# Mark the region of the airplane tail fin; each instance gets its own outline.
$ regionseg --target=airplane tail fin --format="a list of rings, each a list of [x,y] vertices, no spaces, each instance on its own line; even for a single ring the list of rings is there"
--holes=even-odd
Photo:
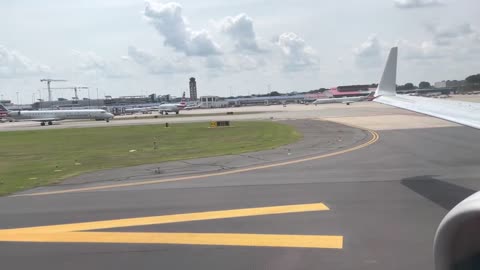
[[[185,92],[183,92],[182,98],[180,103],[182,106],[186,106],[185,96]]]
[[[0,105],[0,112],[8,112],[9,111],[1,102]]]
[[[397,61],[398,47],[393,47],[390,51],[387,60],[380,82],[375,92],[375,97],[380,96],[394,96],[396,93],[396,79]]]
[[[0,104],[0,117],[3,117],[8,115],[9,114],[9,110],[1,103]]]
[[[375,95],[376,91],[374,91],[370,92],[366,97],[366,100],[371,101],[375,99]]]

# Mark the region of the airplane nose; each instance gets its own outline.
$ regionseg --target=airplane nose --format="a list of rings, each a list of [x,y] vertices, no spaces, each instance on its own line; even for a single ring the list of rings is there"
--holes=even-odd
[[[109,119],[113,119],[114,117],[115,116],[111,113],[108,113],[107,115]]]

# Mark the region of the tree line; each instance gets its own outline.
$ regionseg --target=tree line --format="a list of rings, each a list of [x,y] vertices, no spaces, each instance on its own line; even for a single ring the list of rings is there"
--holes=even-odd
[[[410,82],[403,85],[397,85],[397,90],[405,90],[424,89],[428,89],[433,87],[430,82],[426,81],[421,81],[417,86]],[[471,88],[476,86],[476,87],[480,86],[480,74],[475,74],[469,76],[465,78],[466,86]],[[260,97],[277,96],[286,95],[277,91],[272,91],[269,93],[244,96],[228,97],[231,98],[245,98],[253,96]],[[321,93],[327,90],[327,88],[321,88],[312,90],[300,92],[296,92],[296,94],[308,94]],[[292,94],[294,93],[289,93]]]
[[[416,86],[412,83],[407,83],[403,85],[399,85],[397,86],[397,90],[406,90],[421,89],[425,89],[432,88],[432,85],[427,81],[421,81],[418,86]],[[469,76],[465,78],[465,86],[468,87],[476,86],[480,85],[480,74],[475,74]]]

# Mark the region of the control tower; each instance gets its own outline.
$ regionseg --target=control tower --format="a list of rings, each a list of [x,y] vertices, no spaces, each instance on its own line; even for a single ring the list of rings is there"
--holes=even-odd
[[[196,81],[194,77],[191,77],[189,82],[190,96],[190,101],[196,101],[197,99],[197,90]]]

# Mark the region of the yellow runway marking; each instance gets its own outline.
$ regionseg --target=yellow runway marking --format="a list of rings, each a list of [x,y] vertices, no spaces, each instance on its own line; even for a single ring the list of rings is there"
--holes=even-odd
[[[309,161],[316,160],[339,155],[355,151],[373,144],[378,141],[379,137],[378,133],[371,130],[367,130],[371,136],[370,140],[362,144],[346,149],[321,155],[282,162],[238,169],[221,172],[203,174],[155,180],[148,180],[144,181],[127,183],[98,186],[63,190],[42,192],[23,194],[12,195],[9,197],[35,196],[59,194],[79,192],[92,191],[113,188],[118,188],[136,186],[155,184],[170,182],[190,180],[210,177],[227,175],[246,172],[283,166]]]
[[[40,232],[47,233],[82,231],[115,228],[150,225],[197,221],[219,219],[233,218],[253,216],[294,213],[302,212],[323,211],[328,211],[329,209],[324,203],[316,203],[314,204],[304,204],[280,206],[226,210],[179,214],[157,216],[134,218],[100,221],[86,222],[80,223],[45,226],[31,227],[27,228],[13,229],[14,232],[36,233]],[[0,232],[7,232],[13,230],[0,230]]]
[[[271,234],[246,234],[224,233],[168,233],[156,232],[152,233],[138,232],[89,232],[85,230],[92,230],[173,223],[232,218],[317,211],[329,211],[328,207],[322,203],[306,204],[264,207],[203,212],[147,217],[88,222],[79,223],[0,230],[0,242],[36,242],[59,243],[119,243],[142,244],[167,244],[200,245],[247,246],[270,247],[315,248],[343,249],[343,236],[333,235],[293,235]]]
[[[57,243],[97,243],[140,244],[168,244],[191,245],[211,245],[234,246],[276,247],[305,248],[314,248],[343,249],[343,236],[311,235],[290,235],[268,234],[250,234],[198,233],[136,233],[114,232],[65,232],[67,233],[47,234],[21,234],[11,235],[10,238],[3,236],[1,241],[28,242]]]

